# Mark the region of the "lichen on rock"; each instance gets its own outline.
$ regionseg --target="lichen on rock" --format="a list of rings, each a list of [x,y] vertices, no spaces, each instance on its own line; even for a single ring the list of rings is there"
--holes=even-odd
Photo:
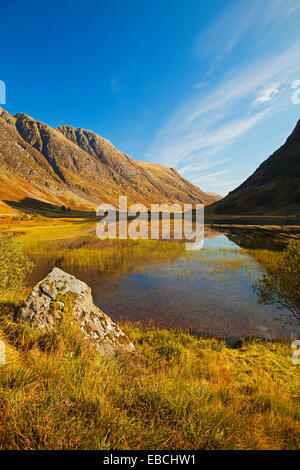
[[[134,346],[118,325],[111,320],[111,318],[94,305],[91,293],[89,286],[75,277],[56,267],[41,281],[35,286],[24,304],[17,313],[16,318],[18,321],[29,322],[32,327],[37,329],[41,332],[47,334],[57,329],[62,320],[71,322],[75,321],[79,325],[84,337],[101,352],[107,355],[115,355],[119,349],[130,351],[134,351]]]

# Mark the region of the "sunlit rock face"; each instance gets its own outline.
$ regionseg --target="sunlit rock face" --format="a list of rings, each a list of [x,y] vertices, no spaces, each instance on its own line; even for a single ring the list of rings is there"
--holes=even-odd
[[[122,152],[106,139],[90,131],[65,125],[55,129],[45,123],[37,121],[28,115],[21,113],[12,116],[0,107],[0,214],[23,209],[27,212],[57,214],[62,206],[75,210],[94,211],[101,202],[118,203],[119,196],[127,196],[130,203],[142,203],[148,208],[154,203],[159,204],[172,202],[209,205],[220,198],[215,195],[208,194],[179,175],[175,169],[156,164],[137,161]]]
[[[107,355],[115,355],[120,349],[128,351],[133,351],[134,347],[125,334],[111,318],[94,305],[90,289],[88,285],[60,269],[55,267],[46,278],[41,281],[35,286],[24,304],[17,313],[16,317],[18,321],[27,322],[33,327],[46,334],[54,331],[63,320],[78,323],[85,339],[87,340],[101,352]]]

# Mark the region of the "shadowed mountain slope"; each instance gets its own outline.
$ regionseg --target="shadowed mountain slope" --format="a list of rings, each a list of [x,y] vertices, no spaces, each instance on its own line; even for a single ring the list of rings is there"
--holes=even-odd
[[[56,205],[66,205],[75,209],[94,209],[101,202],[117,202],[119,195],[127,194],[129,202],[140,202],[146,204],[167,202],[198,203],[210,204],[216,200],[215,196],[208,195],[179,175],[176,170],[158,165],[135,161],[114,147],[109,141],[90,131],[64,126],[55,129],[24,114],[18,113],[13,117],[0,107],[0,201],[0,213],[12,211],[3,201],[20,201],[29,198]]]
[[[282,147],[281,147],[265,161],[260,166],[244,183],[221,200],[215,203],[207,209],[207,214],[234,215],[291,215],[300,214],[300,120],[293,132]]]

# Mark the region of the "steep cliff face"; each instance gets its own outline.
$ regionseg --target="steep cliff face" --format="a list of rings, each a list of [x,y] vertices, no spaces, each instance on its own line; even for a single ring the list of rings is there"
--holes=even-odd
[[[155,202],[196,202],[209,204],[216,200],[215,196],[208,195],[181,177],[175,170],[158,165],[153,165],[136,161],[114,147],[109,141],[90,131],[64,126],[55,129],[24,114],[18,113],[13,117],[0,107],[0,200],[0,212],[10,211],[9,201],[35,200],[57,205],[67,205],[73,208],[93,209],[101,202],[116,202],[119,195],[127,194],[129,202],[139,202],[149,205]]]
[[[109,169],[113,171],[134,183],[137,180],[143,177],[141,169],[135,161],[131,158],[117,149],[106,139],[90,131],[79,128],[75,128],[68,126],[61,126],[57,128],[64,136],[83,150],[95,158]]]
[[[128,183],[133,186],[138,191],[139,195],[149,201],[155,198],[157,201],[172,200],[177,200],[181,202],[193,202],[197,201],[206,204],[212,203],[216,198],[208,195],[183,178],[173,169],[162,166],[163,165],[151,164],[134,160],[117,149],[107,140],[90,131],[73,128],[69,126],[61,126],[58,129],[62,134],[92,156],[97,159],[108,168],[115,179],[122,188],[128,188]]]
[[[245,215],[287,215],[300,214],[300,120],[294,130],[283,146],[281,147],[265,161],[260,166],[245,182],[223,199],[215,203],[208,209],[208,213],[235,215],[233,214]]]
[[[64,198],[68,196],[68,192],[64,187],[63,183],[53,170],[49,163],[40,152],[25,141],[19,133],[16,127],[16,119],[4,111],[0,109],[0,213],[8,213],[13,212],[10,206],[2,201],[18,201],[25,198],[29,198],[47,202],[59,205]]]

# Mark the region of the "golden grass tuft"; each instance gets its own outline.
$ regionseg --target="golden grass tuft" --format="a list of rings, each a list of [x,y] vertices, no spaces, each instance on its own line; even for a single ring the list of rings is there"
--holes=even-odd
[[[290,346],[283,342],[261,344],[251,340],[238,349],[228,349],[224,343],[211,339],[199,339],[187,334],[163,330],[147,329],[129,324],[122,326],[136,346],[135,354],[121,354],[111,359],[106,359],[81,341],[80,334],[77,329],[62,330],[43,338],[26,326],[14,326],[2,318],[1,322],[9,333],[10,340],[20,351],[21,361],[17,369],[1,368],[0,398],[7,401],[7,415],[5,427],[0,443],[1,449],[297,449],[300,442],[300,404],[299,399],[300,369],[292,364]]]

